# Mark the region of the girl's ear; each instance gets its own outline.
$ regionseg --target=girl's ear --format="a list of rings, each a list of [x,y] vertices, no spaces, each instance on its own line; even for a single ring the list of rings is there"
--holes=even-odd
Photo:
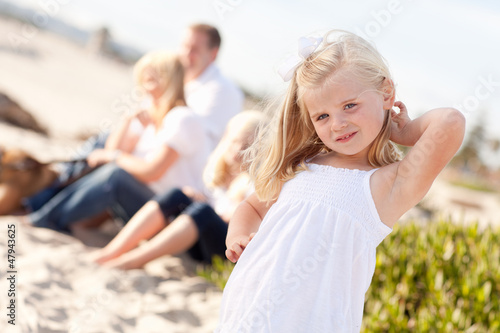
[[[384,101],[383,108],[384,110],[388,110],[392,109],[395,99],[395,89],[394,84],[392,80],[385,78],[383,84],[383,91]]]

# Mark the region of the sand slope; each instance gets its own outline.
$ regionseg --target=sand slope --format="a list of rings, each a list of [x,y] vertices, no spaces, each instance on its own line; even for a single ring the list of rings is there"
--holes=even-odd
[[[101,268],[88,261],[86,256],[91,249],[72,237],[46,229],[37,229],[19,224],[16,218],[0,218],[0,249],[2,254],[0,264],[1,272],[0,291],[1,309],[0,332],[38,332],[42,333],[55,332],[180,332],[210,332],[216,326],[221,292],[194,273],[194,264],[188,258],[174,257],[165,257],[148,264],[144,270],[120,271]],[[7,267],[7,225],[16,224],[16,268],[17,272],[16,301],[16,326],[9,325],[6,318],[5,301],[9,300],[6,293],[9,288],[9,284],[4,274]]]
[[[134,96],[132,68],[98,56],[87,53],[83,48],[63,38],[41,30],[36,30],[31,36],[24,33],[27,29],[25,24],[16,21],[0,19],[0,89],[18,102],[31,113],[56,136],[66,138],[85,131],[96,132],[100,129],[106,129],[128,108],[134,108],[139,101]],[[12,42],[18,37],[23,42]]]

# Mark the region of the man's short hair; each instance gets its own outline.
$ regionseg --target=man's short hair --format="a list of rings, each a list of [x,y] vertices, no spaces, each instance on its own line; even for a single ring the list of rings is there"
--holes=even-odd
[[[221,42],[221,38],[219,33],[217,29],[214,27],[210,25],[206,24],[194,24],[189,27],[189,29],[195,32],[200,32],[205,33],[208,37],[208,47],[211,49],[216,48],[220,48]]]

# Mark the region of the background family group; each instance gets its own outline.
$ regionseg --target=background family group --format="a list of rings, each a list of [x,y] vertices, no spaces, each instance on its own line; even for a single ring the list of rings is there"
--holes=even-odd
[[[242,167],[242,153],[252,142],[257,128],[264,116],[262,112],[252,110],[242,111],[244,97],[239,88],[222,75],[215,63],[222,40],[216,28],[205,24],[195,24],[185,30],[180,52],[156,51],[145,54],[134,66],[134,77],[145,98],[139,110],[130,110],[111,131],[90,138],[74,161],[59,163],[57,177],[47,188],[23,199],[23,207],[27,213],[23,221],[37,227],[43,227],[70,233],[82,228],[95,228],[110,218],[121,220],[125,225],[121,232],[104,248],[96,252],[91,258],[97,263],[125,269],[138,268],[160,256],[188,251],[192,258],[209,264],[214,254],[224,256],[227,225],[234,209],[251,191],[249,180]],[[141,241],[152,239],[147,245],[138,247]]]

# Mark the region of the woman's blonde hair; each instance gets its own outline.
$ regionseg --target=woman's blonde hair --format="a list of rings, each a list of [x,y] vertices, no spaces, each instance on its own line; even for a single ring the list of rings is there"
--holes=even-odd
[[[144,85],[147,71],[151,71],[163,92],[159,106],[155,113],[155,123],[161,122],[165,115],[172,109],[177,106],[186,106],[184,91],[184,69],[177,55],[167,51],[154,51],[146,54],[138,60],[134,67],[134,74],[137,85],[141,87]]]
[[[273,118],[273,123],[260,129],[258,138],[248,152],[247,157],[250,163],[249,172],[254,182],[256,193],[261,201],[270,201],[276,199],[283,183],[291,179],[299,172],[307,169],[306,161],[321,153],[331,151],[328,147],[323,144],[316,133],[303,98],[305,93],[322,87],[339,69],[346,69],[357,80],[375,89],[386,96],[394,96],[395,92],[390,72],[383,58],[373,46],[357,35],[342,30],[334,30],[327,33],[320,48],[307,57],[303,63],[296,69],[285,96]],[[395,162],[400,158],[398,148],[389,140],[391,133],[391,123],[390,110],[387,109],[385,121],[380,132],[374,141],[368,153],[369,163],[375,168]]]
[[[204,171],[203,178],[205,183],[208,188],[212,188],[221,187],[227,184],[229,175],[229,167],[225,161],[224,156],[230,146],[232,139],[233,139],[241,135],[245,136],[249,145],[253,143],[258,127],[266,118],[265,114],[261,111],[253,110],[245,110],[232,117],[228,123],[224,134],[221,140],[210,156]],[[246,169],[244,165],[242,165],[242,172]]]

